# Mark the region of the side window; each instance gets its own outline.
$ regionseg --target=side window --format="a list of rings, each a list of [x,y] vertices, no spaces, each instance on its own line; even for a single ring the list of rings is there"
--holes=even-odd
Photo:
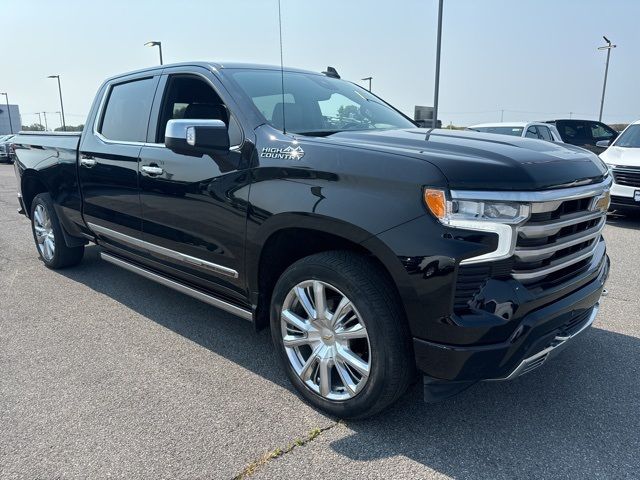
[[[538,139],[540,138],[538,135],[537,130],[535,126],[531,126],[527,129],[525,137],[530,138]]]
[[[615,134],[612,132],[603,125],[599,123],[590,124],[592,136],[595,141],[606,140],[610,140]]]
[[[156,81],[152,78],[140,79],[112,86],[108,96],[107,101],[98,130],[107,140],[144,142],[146,137],[149,115],[154,95]]]
[[[169,78],[160,111],[160,119],[156,136],[157,143],[163,143],[167,121],[174,119],[213,119],[223,121],[228,127],[231,146],[241,145],[242,141],[242,131],[237,121],[229,112],[226,106],[211,85],[198,76],[185,74],[173,75]]]
[[[553,138],[550,131],[548,127],[538,125],[537,128],[538,132],[540,135],[542,139],[549,141],[553,141]]]

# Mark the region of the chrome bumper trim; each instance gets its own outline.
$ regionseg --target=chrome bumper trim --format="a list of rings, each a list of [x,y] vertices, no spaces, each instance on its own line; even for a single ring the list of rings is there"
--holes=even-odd
[[[559,335],[555,337],[550,346],[539,352],[523,360],[508,376],[501,378],[491,379],[491,381],[499,381],[512,380],[537,368],[543,364],[549,359],[556,355],[566,347],[569,341],[573,339],[585,331],[592,325],[599,310],[599,303],[596,303],[593,307],[588,319],[580,329],[571,335],[565,336]]]

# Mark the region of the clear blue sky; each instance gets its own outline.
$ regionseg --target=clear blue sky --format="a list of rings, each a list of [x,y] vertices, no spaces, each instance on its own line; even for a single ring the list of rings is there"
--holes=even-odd
[[[460,125],[499,120],[503,108],[505,120],[543,119],[564,116],[597,118],[604,70],[605,53],[597,51],[604,33],[618,45],[612,54],[604,120],[608,122],[627,122],[640,118],[640,0],[541,0],[531,1],[485,0],[445,0],[441,84],[440,119]],[[0,0],[2,25],[0,91],[8,91],[12,103],[19,103],[25,124],[38,120],[31,112],[59,110],[56,81],[44,78],[49,74],[61,74],[68,124],[83,123],[98,85],[107,76],[157,63],[157,49],[142,47],[147,40],[162,40],[165,63],[192,60],[246,61],[271,64],[279,63],[277,16],[277,0],[154,1],[132,0],[88,1]],[[373,91],[412,116],[414,104],[432,105],[437,0],[282,0],[285,65],[317,70],[334,65],[345,79],[356,80],[373,75]],[[58,126],[52,114],[50,126]]]

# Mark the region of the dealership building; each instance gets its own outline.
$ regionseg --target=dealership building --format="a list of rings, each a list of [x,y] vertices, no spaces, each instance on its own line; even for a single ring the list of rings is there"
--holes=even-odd
[[[14,104],[9,104],[8,109],[6,104],[2,103],[0,106],[0,136],[12,133],[18,133],[21,129],[21,120],[19,106]]]

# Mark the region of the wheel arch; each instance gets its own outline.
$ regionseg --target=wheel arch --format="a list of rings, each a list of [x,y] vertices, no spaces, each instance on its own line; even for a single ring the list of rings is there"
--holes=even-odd
[[[273,217],[266,222],[253,239],[248,239],[248,244],[253,243],[254,247],[247,256],[248,285],[252,303],[255,307],[255,323],[257,330],[269,325],[269,312],[272,292],[275,284],[282,274],[291,264],[304,257],[325,251],[338,250],[347,250],[370,258],[389,279],[394,286],[396,295],[406,317],[406,301],[411,298],[412,292],[408,280],[406,271],[397,257],[390,248],[372,234],[355,225],[333,218],[318,215],[283,213]]]

